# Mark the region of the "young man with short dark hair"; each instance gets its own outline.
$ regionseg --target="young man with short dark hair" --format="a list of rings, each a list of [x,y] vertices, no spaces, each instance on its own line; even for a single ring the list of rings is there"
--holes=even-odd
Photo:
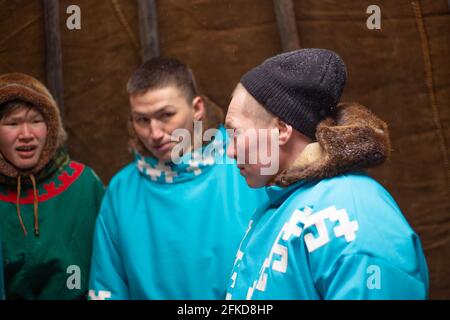
[[[130,98],[130,145],[135,154],[135,161],[124,168],[113,178],[107,190],[97,222],[92,263],[90,286],[90,299],[223,299],[234,256],[250,217],[261,203],[267,200],[263,190],[253,190],[247,186],[234,162],[226,165],[225,145],[228,139],[212,104],[207,102],[197,91],[193,74],[189,67],[175,59],[155,58],[145,63],[133,73],[127,87]],[[199,142],[194,138],[199,135],[204,137],[213,132],[208,139]],[[196,130],[195,123],[203,125],[203,130]]]

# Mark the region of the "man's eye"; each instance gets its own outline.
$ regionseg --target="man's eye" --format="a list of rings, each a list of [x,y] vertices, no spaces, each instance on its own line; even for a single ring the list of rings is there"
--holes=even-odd
[[[138,123],[143,123],[141,124],[146,123],[148,122],[148,118],[140,117],[134,120]]]
[[[166,112],[166,113],[161,114],[161,118],[169,118],[173,116],[174,114],[175,113],[170,113]]]

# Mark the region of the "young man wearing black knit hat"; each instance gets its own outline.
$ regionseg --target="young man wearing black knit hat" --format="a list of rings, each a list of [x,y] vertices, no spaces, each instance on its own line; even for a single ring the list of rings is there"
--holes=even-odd
[[[419,238],[408,224],[394,200],[384,188],[361,170],[383,163],[390,149],[387,125],[364,107],[355,103],[339,103],[346,80],[346,67],[341,58],[334,52],[322,49],[303,49],[270,58],[244,75],[233,94],[226,119],[226,126],[238,132],[227,150],[228,157],[238,158],[239,153],[250,154],[259,150],[251,150],[251,145],[261,149],[261,142],[252,145],[239,137],[254,129],[267,129],[277,134],[278,170],[272,174],[262,174],[263,165],[259,162],[238,164],[248,184],[253,187],[265,186],[271,203],[254,215],[236,256],[226,299],[425,299],[428,295],[428,269]]]

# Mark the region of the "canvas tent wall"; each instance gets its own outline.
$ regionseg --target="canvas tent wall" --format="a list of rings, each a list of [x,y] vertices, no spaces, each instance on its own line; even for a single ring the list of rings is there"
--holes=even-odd
[[[448,1],[442,0],[377,0],[381,12],[381,30],[371,30],[366,27],[367,8],[374,1],[328,0],[294,0],[293,5],[300,46],[329,48],[341,54],[348,66],[349,79],[343,100],[355,100],[367,106],[389,123],[393,149],[391,159],[382,167],[370,172],[389,189],[412,225],[421,237],[429,263],[431,278],[431,298],[450,298],[450,172],[449,168],[450,112],[450,14]],[[63,81],[64,85],[65,125],[69,134],[68,146],[72,157],[93,167],[107,183],[114,173],[132,158],[127,150],[127,131],[128,103],[125,85],[130,73],[141,61],[140,55],[138,6],[135,0],[70,1],[60,0],[60,18]],[[226,110],[230,94],[243,73],[266,58],[283,51],[272,0],[158,0],[156,6],[160,55],[178,57],[192,66],[203,91]],[[46,55],[43,6],[41,0],[0,0],[0,73],[16,71],[28,73],[46,82],[45,59]],[[65,10],[72,3],[81,7],[81,30],[68,30],[65,23],[68,16]]]

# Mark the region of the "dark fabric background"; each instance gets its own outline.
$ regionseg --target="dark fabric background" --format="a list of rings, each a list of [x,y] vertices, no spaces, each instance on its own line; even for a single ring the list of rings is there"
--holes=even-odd
[[[450,205],[449,168],[444,160],[449,155],[450,125],[450,20],[449,6],[446,0],[416,0],[422,8],[426,34],[429,43],[432,77],[438,113],[433,113],[430,94],[427,88],[423,44],[410,0],[379,0],[375,3],[381,7],[382,30],[370,30],[366,29],[367,9],[374,1],[332,0],[298,0],[294,3],[301,46],[329,48],[341,54],[348,66],[349,79],[343,100],[354,100],[366,105],[389,124],[393,149],[392,157],[385,165],[370,172],[394,195],[408,220],[421,237],[429,264],[431,279],[431,298],[450,298]],[[137,6],[135,0],[118,0],[120,8],[131,31],[127,33],[111,0],[61,0],[61,19],[66,127],[69,134],[68,144],[72,157],[91,166],[105,182],[131,159],[127,149],[127,128],[128,103],[125,85],[130,74],[140,62],[140,55],[132,39],[139,39]],[[271,0],[158,0],[157,5],[160,35],[161,55],[176,57],[191,65],[204,92],[225,109],[229,102],[229,96],[242,74],[265,59],[282,51]],[[30,74],[45,82],[45,47],[42,5],[40,0],[0,0],[0,73],[18,71]],[[80,5],[82,14],[82,30],[69,31],[65,26],[66,7],[72,4]]]

